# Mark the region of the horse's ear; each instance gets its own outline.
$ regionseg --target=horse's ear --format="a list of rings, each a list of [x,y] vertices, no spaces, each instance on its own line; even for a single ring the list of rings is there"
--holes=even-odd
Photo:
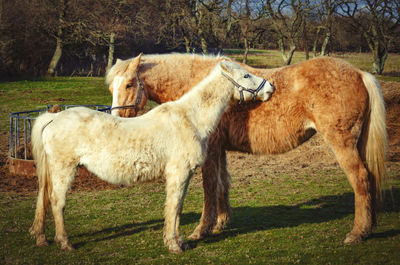
[[[144,53],[140,53],[139,55],[134,58],[132,63],[135,62],[133,63],[139,64],[141,59],[141,57],[143,54]]]
[[[224,60],[220,62],[220,65],[223,71],[228,73],[232,73],[233,69],[231,63],[227,61]]]
[[[128,70],[130,72],[136,72],[140,63],[140,60],[143,53],[140,53],[138,56],[133,59],[132,60],[129,65]]]

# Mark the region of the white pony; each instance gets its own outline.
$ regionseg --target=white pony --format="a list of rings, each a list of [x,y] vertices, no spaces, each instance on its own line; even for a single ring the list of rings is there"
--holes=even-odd
[[[236,100],[247,101],[253,99],[268,100],[274,91],[273,86],[264,79],[250,74],[238,65],[228,61],[221,61],[207,77],[179,100],[163,104],[144,115],[136,118],[122,118],[81,107],[73,108],[55,114],[45,113],[38,118],[33,127],[32,134],[33,152],[39,179],[39,189],[35,219],[29,232],[36,237],[37,246],[47,245],[44,229],[46,206],[51,205],[56,229],[54,241],[61,244],[61,249],[69,251],[73,248],[66,235],[63,213],[66,200],[66,194],[74,178],[78,165],[82,165],[102,179],[115,184],[129,184],[140,181],[166,177],[166,198],[164,236],[164,242],[170,252],[181,252],[188,248],[179,231],[180,215],[189,180],[195,168],[201,165],[205,158],[208,139],[227,107]]]

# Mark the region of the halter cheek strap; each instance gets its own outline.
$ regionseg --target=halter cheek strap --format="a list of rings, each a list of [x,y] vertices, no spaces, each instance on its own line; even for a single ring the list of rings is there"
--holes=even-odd
[[[142,83],[140,78],[138,72],[136,72],[137,85],[138,87],[139,93],[136,99],[135,104],[118,106],[114,107],[113,107],[109,110],[118,109],[122,109],[133,108],[135,109],[135,113],[137,113],[138,109],[138,105],[139,105],[142,99],[142,97],[144,93],[144,88],[143,83]]]
[[[266,79],[264,79],[258,87],[257,89],[249,89],[245,87],[244,87],[238,83],[228,75],[222,71],[221,74],[225,77],[230,81],[237,87],[239,88],[240,97],[239,104],[240,104],[244,101],[244,97],[243,92],[244,91],[248,92],[252,94],[252,101],[254,102],[257,96],[260,91],[264,86],[266,82]]]

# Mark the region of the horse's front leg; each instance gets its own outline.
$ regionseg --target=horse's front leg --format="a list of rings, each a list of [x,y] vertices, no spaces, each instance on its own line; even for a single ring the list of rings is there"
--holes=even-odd
[[[180,226],[180,214],[182,210],[183,206],[184,199],[188,185],[189,181],[189,176],[188,172],[179,172],[179,170],[174,169],[172,170],[168,170],[169,172],[166,177],[166,205],[164,215],[165,215],[164,234],[164,243],[168,248],[170,252],[176,253],[180,253],[189,248],[188,244],[184,241],[180,233],[179,224]]]

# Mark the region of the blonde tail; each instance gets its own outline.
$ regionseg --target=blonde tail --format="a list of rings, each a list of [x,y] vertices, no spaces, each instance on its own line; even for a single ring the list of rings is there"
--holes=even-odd
[[[50,202],[50,198],[52,191],[52,186],[46,153],[45,153],[42,136],[43,131],[53,120],[57,114],[45,113],[37,118],[33,126],[31,135],[33,156],[35,161],[36,171],[38,177],[39,189],[36,210],[35,215],[35,219],[30,229],[30,233],[37,238],[37,245],[42,245],[47,244],[45,239],[44,232],[44,223],[46,215],[46,211],[48,207]]]
[[[381,199],[382,195],[381,188],[381,184],[386,173],[385,165],[386,153],[388,142],[388,138],[386,128],[385,109],[384,102],[380,86],[375,77],[371,74],[366,72],[362,72],[362,78],[369,95],[369,122],[363,133],[362,139],[363,145],[361,149],[363,150],[362,155],[365,160],[367,168],[372,178],[371,183],[374,187],[376,198]]]

